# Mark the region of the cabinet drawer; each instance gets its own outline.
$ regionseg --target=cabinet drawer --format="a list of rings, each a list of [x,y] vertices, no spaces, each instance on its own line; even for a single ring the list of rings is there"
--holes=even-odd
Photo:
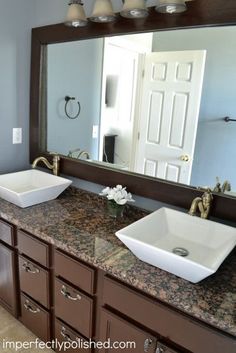
[[[94,269],[87,266],[56,250],[55,255],[55,274],[67,280],[76,286],[80,288],[86,292],[90,294],[94,294]]]
[[[22,231],[18,231],[18,246],[19,252],[31,258],[35,261],[46,267],[49,267],[49,246],[41,241],[34,238],[28,234]]]
[[[5,222],[2,220],[0,220],[0,240],[1,240],[11,246],[13,246],[15,245],[14,238],[14,227],[6,222]]]
[[[103,297],[104,303],[114,308],[120,312],[156,332],[163,337],[168,337],[169,340],[180,346],[195,353],[220,353],[224,352],[231,353],[236,353],[236,340],[229,338],[191,318],[166,307],[160,303],[145,296],[108,277],[105,277],[104,282],[104,295]]]
[[[22,256],[19,256],[19,267],[20,285],[20,289],[27,294],[44,306],[48,309],[50,307],[49,298],[49,275],[48,271],[35,264]]]
[[[76,330],[86,337],[91,338],[92,334],[93,305],[93,300],[81,293],[73,287],[68,285],[62,281],[56,278],[55,283],[55,315],[67,323],[71,326]]]
[[[140,329],[129,322],[115,315],[104,309],[101,309],[101,315],[100,334],[99,341],[104,342],[108,341],[110,339],[111,344],[120,342],[122,344],[127,344],[127,347],[125,349],[119,348],[115,350],[117,353],[125,352],[126,351],[131,353],[134,352],[154,353],[157,352],[156,349],[157,339],[148,333]],[[111,353],[115,349],[111,347],[106,349],[102,348],[100,352],[103,353]]]
[[[89,349],[83,348],[83,343],[81,342],[84,342],[89,343],[85,340],[76,332],[60,321],[61,320],[56,319],[55,326],[55,337],[61,345],[64,341],[65,343],[64,349],[65,348],[67,348],[66,344],[71,344],[69,343],[74,342],[74,347],[78,347],[77,349],[73,349],[73,346],[66,350],[67,353],[79,352],[86,353],[84,352],[91,353],[91,349]]]
[[[44,341],[49,341],[50,339],[50,317],[49,313],[40,306],[23,294],[21,294],[21,322],[28,328],[38,337]]]

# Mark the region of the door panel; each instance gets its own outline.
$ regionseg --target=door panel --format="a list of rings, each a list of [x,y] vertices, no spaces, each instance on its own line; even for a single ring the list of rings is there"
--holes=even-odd
[[[177,182],[188,184],[190,183],[195,144],[200,104],[205,62],[206,52],[202,50],[200,51],[160,52],[146,55],[145,66],[145,73],[143,81],[141,110],[139,126],[139,140],[137,144],[135,171],[144,174]],[[188,155],[187,159],[181,158]]]
[[[14,251],[10,249],[2,244],[0,244],[0,299],[7,308],[11,311],[15,309],[16,303],[16,297],[14,279],[14,272],[15,264],[14,255]]]

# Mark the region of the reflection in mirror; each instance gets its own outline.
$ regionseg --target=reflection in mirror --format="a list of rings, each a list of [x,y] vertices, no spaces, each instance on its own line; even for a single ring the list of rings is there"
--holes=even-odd
[[[54,151],[72,158],[86,159],[90,163],[98,163],[102,165],[152,176],[195,186],[209,187],[232,196],[236,195],[236,169],[234,163],[236,156],[235,140],[236,122],[225,122],[224,117],[236,117],[235,95],[236,90],[233,86],[236,81],[235,56],[236,52],[235,41],[235,27],[191,29],[94,39],[67,43],[47,45],[47,76],[41,86],[44,87],[41,102],[41,111],[47,111],[47,124],[46,145],[48,151]],[[71,121],[65,114],[65,96],[76,97],[67,104],[68,113],[75,117],[79,101],[81,109],[79,116]]]

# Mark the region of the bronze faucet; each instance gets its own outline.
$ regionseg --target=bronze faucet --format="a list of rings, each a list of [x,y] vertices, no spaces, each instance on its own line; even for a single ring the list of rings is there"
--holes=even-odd
[[[84,156],[86,159],[90,159],[90,156],[88,152],[83,150],[79,153],[79,154],[77,158],[80,159]]]
[[[53,155],[53,162],[51,165],[49,162],[45,157],[39,157],[34,160],[32,166],[32,168],[35,168],[39,162],[43,162],[50,170],[52,170],[54,175],[58,176],[59,172],[59,166],[60,156],[56,155]]]
[[[213,197],[211,192],[209,188],[202,196],[203,197],[198,197],[193,200],[189,211],[189,215],[195,216],[197,213],[198,210],[200,212],[200,216],[201,218],[206,219],[208,218],[211,207],[212,201],[213,201]]]
[[[226,179],[222,185],[221,184],[218,176],[216,179],[217,182],[216,185],[213,190],[213,192],[224,193],[226,192],[224,191],[231,191],[231,185],[229,181],[227,180]]]
[[[225,191],[231,191],[231,186],[230,182],[226,180],[222,185],[222,192],[225,193]]]

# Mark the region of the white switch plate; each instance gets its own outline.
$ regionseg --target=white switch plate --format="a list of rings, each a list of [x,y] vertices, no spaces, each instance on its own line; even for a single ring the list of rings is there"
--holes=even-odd
[[[93,125],[93,130],[92,137],[94,138],[98,138],[98,125]]]
[[[13,128],[13,144],[21,144],[22,142],[22,128]]]

